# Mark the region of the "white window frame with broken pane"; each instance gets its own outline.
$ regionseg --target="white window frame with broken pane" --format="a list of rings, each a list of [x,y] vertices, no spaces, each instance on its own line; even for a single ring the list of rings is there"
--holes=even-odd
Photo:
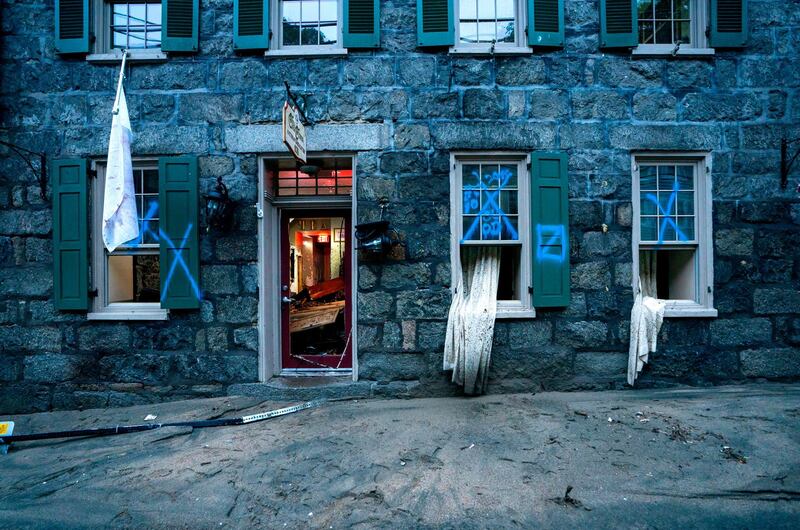
[[[667,301],[666,316],[677,317],[714,317],[717,313],[713,306],[713,260],[711,216],[711,186],[710,182],[711,158],[709,154],[680,153],[636,155],[632,159],[633,225],[633,286],[635,290],[644,253],[655,252],[657,256],[658,297]]]
[[[276,15],[271,17],[272,35],[270,49],[266,55],[277,54],[281,52],[296,54],[323,54],[331,52],[343,52],[342,41],[342,2],[338,0],[271,0],[270,12]],[[285,34],[284,13],[289,10],[293,13],[297,13],[299,20],[294,21],[300,25],[301,30],[298,34],[298,42],[284,42]],[[324,44],[320,42],[323,34],[320,30],[323,22],[328,22],[327,27],[334,29],[329,30],[334,33],[336,38],[335,42]],[[317,28],[316,42],[303,43],[303,35],[302,28]],[[335,8],[335,20],[328,19],[322,20],[323,16],[333,13]],[[310,18],[306,16],[308,8],[311,8],[312,14]]]
[[[120,58],[123,49],[127,49],[131,59],[166,59],[166,54],[161,51],[162,13],[162,1],[146,0],[128,2],[104,0],[94,0],[94,20],[95,36],[94,53],[87,57],[88,60],[101,61],[107,58]],[[124,37],[125,42],[117,40]],[[135,7],[135,11],[131,11],[131,7]],[[133,24],[130,23],[133,16]]]
[[[158,195],[159,178],[157,160],[134,161],[133,169],[140,234],[139,239],[123,244],[110,254],[102,242],[102,220],[105,174],[105,163],[96,163],[97,174],[92,191],[93,205],[93,221],[91,234],[92,248],[92,267],[93,285],[97,292],[93,305],[93,311],[87,316],[91,320],[165,320],[168,316],[168,311],[161,308],[160,300],[150,301],[116,300],[122,293],[135,292],[136,287],[132,282],[131,286],[116,284],[123,278],[135,281],[134,261],[137,256],[154,256],[158,260],[160,247],[157,236],[159,228]],[[121,263],[116,268],[113,263],[124,257],[131,257],[130,271]],[[160,277],[157,292],[160,297]]]
[[[706,34],[708,22],[708,11],[707,0],[637,0],[638,16],[638,45],[634,50],[635,54],[679,55],[694,54],[713,54],[713,49],[709,49]]]
[[[455,26],[455,45],[450,52],[481,53],[512,53],[516,51],[527,53],[532,52],[526,45],[525,37],[526,19],[526,2],[518,0],[455,0],[454,7],[457,20]],[[508,22],[513,22],[513,36],[503,40],[503,24],[507,26]]]
[[[510,265],[502,263],[503,258],[510,255],[512,249],[519,250],[511,267],[514,271],[514,277],[511,282],[515,295],[514,299],[497,300],[497,318],[525,318],[535,316],[530,289],[531,269],[530,193],[529,158],[527,154],[517,153],[492,152],[479,154],[471,153],[451,153],[451,256],[452,286],[457,285],[457,280],[462,272],[462,249],[472,246],[502,246],[501,263],[501,275],[507,272]],[[470,182],[470,175],[465,176],[474,165],[488,177]],[[516,219],[516,237],[500,217],[507,217],[510,224]],[[506,179],[501,172],[503,168],[516,171],[516,184],[512,175]],[[479,231],[470,236],[467,232],[477,218]],[[516,197],[516,212],[512,206],[512,195]],[[486,212],[484,220],[476,214],[481,211]],[[465,214],[465,201],[472,201],[466,208],[470,211]],[[499,289],[502,289],[505,278],[501,276]],[[497,195],[488,198],[486,192]],[[494,205],[501,211],[499,216]],[[489,173],[493,165],[495,170]]]

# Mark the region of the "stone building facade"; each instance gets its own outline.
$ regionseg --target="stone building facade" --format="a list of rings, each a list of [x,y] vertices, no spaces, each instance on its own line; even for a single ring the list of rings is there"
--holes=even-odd
[[[713,315],[665,319],[657,348],[636,384],[707,383],[800,377],[800,204],[797,163],[784,189],[780,177],[780,139],[800,139],[800,1],[746,1],[749,36],[744,48],[717,48],[712,55],[642,55],[601,46],[601,3],[597,0],[564,0],[564,45],[511,54],[472,54],[419,46],[415,0],[380,0],[380,48],[348,50],[346,54],[301,56],[236,52],[232,0],[202,0],[199,7],[199,49],[149,61],[130,60],[125,83],[134,135],[133,157],[197,156],[200,194],[208,192],[221,176],[236,204],[231,230],[199,233],[200,308],[170,311],[167,320],[91,320],[85,311],[58,311],[54,302],[53,187],[42,198],[34,173],[20,156],[0,146],[0,412],[123,405],[241,392],[286,398],[331,393],[409,396],[459,393],[440,366],[453,281],[451,211],[453,152],[566,152],[568,168],[570,298],[567,307],[538,310],[534,318],[506,318],[496,321],[489,391],[623,387],[625,381],[631,312],[634,225],[632,157],[641,152],[701,153],[711,160]],[[354,224],[380,218],[379,198],[388,198],[385,214],[404,244],[382,260],[354,254],[355,350],[353,376],[299,393],[266,358],[272,355],[264,335],[280,324],[264,310],[264,283],[274,280],[264,262],[270,239],[259,236],[264,156],[286,153],[279,133],[286,81],[304,103],[310,121],[309,152],[346,152],[354,156]],[[45,155],[49,159],[104,159],[120,61],[97,61],[56,51],[54,1],[3,1],[0,76],[0,139]]]

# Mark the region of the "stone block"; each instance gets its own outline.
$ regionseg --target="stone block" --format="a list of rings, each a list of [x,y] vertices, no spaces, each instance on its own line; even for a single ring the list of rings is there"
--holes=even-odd
[[[345,85],[352,85],[361,87],[384,86],[391,86],[394,82],[393,66],[391,60],[384,58],[368,57],[370,58],[355,58],[344,63],[343,80]]]
[[[420,92],[411,96],[411,116],[416,119],[441,118],[455,118],[460,116],[460,107],[459,94],[456,92]]]
[[[633,116],[637,119],[647,121],[675,121],[677,115],[676,110],[677,99],[671,94],[658,92],[637,92],[633,97]]]
[[[9,235],[48,235],[52,229],[52,213],[48,210],[23,210],[4,210],[0,211],[0,234]]]
[[[253,297],[224,297],[217,300],[216,314],[217,318],[220,322],[235,323],[253,323],[257,321],[258,299]]]
[[[238,294],[240,289],[238,282],[237,267],[233,265],[211,265],[202,267],[201,272],[202,288],[203,292],[214,295],[223,294]]]
[[[535,120],[555,120],[565,118],[569,115],[569,99],[566,91],[562,90],[544,89],[537,89],[528,92],[529,107],[528,116]]]
[[[209,84],[208,63],[204,62],[172,60],[163,64],[147,65],[141,65],[131,69],[131,74],[126,88],[130,90],[142,90],[153,89],[166,91],[171,90],[191,90],[207,88]],[[230,68],[237,63],[227,63],[223,69],[223,78],[225,78],[225,67]],[[111,83],[116,82],[116,76],[113,76]],[[244,82],[237,79],[237,83]]]
[[[800,377],[800,350],[796,348],[761,348],[744,350],[740,354],[741,372],[748,377],[783,378]]]
[[[422,321],[417,323],[417,346],[420,350],[425,351],[439,352],[443,351],[446,334],[447,322]]]
[[[252,262],[257,261],[258,245],[258,241],[254,234],[249,236],[232,236],[222,237],[216,240],[216,255],[219,260],[225,262]]]
[[[407,290],[420,288],[430,284],[431,276],[431,267],[429,263],[399,263],[397,264],[389,264],[382,267],[381,278],[381,286],[386,289],[393,290]]]
[[[758,118],[763,112],[761,99],[752,94],[716,94],[690,93],[685,96],[681,103],[681,116],[683,120],[692,121],[746,121]]]
[[[435,122],[431,127],[431,131],[434,147],[442,149],[545,149],[555,147],[555,128],[554,124],[538,123],[516,123],[512,126],[501,122],[473,122],[445,123]]]
[[[90,323],[78,329],[78,346],[80,350],[95,353],[101,353],[123,351],[129,351],[131,344],[131,328],[125,324]]]
[[[382,343],[383,350],[388,351],[398,351],[401,349],[403,340],[401,326],[399,322],[390,321],[383,324]]]
[[[623,353],[599,352],[589,352],[585,353],[581,352],[576,354],[575,358],[574,371],[575,375],[579,377],[585,376],[592,377],[617,377],[621,379],[626,377],[627,371],[627,355]]]
[[[642,125],[621,124],[609,126],[609,139],[612,146],[617,149],[643,150],[648,149],[680,150],[684,149],[689,150],[706,149],[711,150],[720,148],[721,138],[716,128],[703,125]]]
[[[759,289],[755,289],[753,299],[754,312],[757,314],[795,314],[800,313],[800,291],[793,289],[769,288],[763,288]]]
[[[557,323],[555,337],[557,343],[577,348],[596,348],[603,345],[607,342],[608,331],[608,327],[605,322],[597,321],[563,321]]]
[[[397,294],[397,317],[403,319],[441,319],[446,318],[449,310],[451,296],[449,290],[445,289],[418,289],[414,291],[402,291]]]
[[[53,382],[68,381],[76,378],[80,373],[82,366],[88,361],[80,356],[50,353],[42,353],[36,355],[26,356],[24,362],[24,372],[23,376],[25,380],[40,382]]]
[[[254,326],[250,326],[252,327],[238,328],[234,330],[234,344],[248,350],[254,351],[258,351],[259,341],[258,328]]]
[[[721,229],[715,231],[714,236],[715,247],[718,254],[724,256],[750,256],[753,252],[753,231],[746,229]]]
[[[477,118],[481,119],[496,118],[501,118],[505,117],[505,99],[503,93],[497,90],[485,89],[469,89],[464,92],[463,99],[463,113],[465,118]]]
[[[712,344],[718,346],[744,346],[768,343],[772,340],[772,324],[768,318],[740,318],[738,319],[721,319],[715,320],[710,323],[710,328]]]
[[[598,71],[598,79],[599,83],[609,87],[628,88],[656,87],[662,84],[664,61],[660,60],[635,60],[628,57],[621,57],[607,56],[600,64]]]
[[[577,90],[572,92],[572,109],[573,117],[577,119],[605,119],[616,120],[628,118],[629,116],[628,102],[625,95],[616,91],[606,90]]]
[[[426,154],[421,152],[397,151],[390,151],[381,155],[380,160],[380,169],[383,174],[387,175],[410,174],[423,174],[427,172],[428,167],[428,163]]]
[[[453,84],[457,86],[485,86],[491,84],[492,68],[492,63],[483,59],[477,58],[462,58],[453,58],[451,63]]]
[[[582,263],[574,265],[571,270],[571,286],[575,289],[593,290],[602,289],[611,286],[611,275],[609,263],[604,261]]]
[[[519,57],[499,58],[495,61],[497,63],[495,80],[498,85],[513,86],[543,85],[547,80],[545,63],[542,57],[534,56],[528,57]]]
[[[359,378],[363,380],[390,381],[399,381],[416,380],[425,375],[428,370],[424,356],[418,354],[400,353],[369,353],[364,355],[359,360]]]
[[[508,327],[508,342],[511,349],[529,349],[548,344],[552,342],[553,330],[552,322],[536,320],[523,320],[509,322]]]
[[[161,351],[172,351],[189,350],[193,349],[195,341],[195,334],[194,329],[187,326],[174,324],[168,327],[158,327],[148,326],[136,328],[133,332],[133,349],[138,350]]]
[[[384,320],[392,315],[392,310],[394,299],[389,293],[377,291],[379,292],[359,293],[358,300],[358,310],[359,320]]]
[[[395,127],[394,136],[394,145],[396,149],[427,149],[430,145],[430,132],[428,126],[424,124],[399,124]]]
[[[397,81],[401,86],[418,87],[422,87],[431,86],[434,80],[435,68],[435,62],[433,57],[417,57],[408,59],[401,59],[397,61]]]

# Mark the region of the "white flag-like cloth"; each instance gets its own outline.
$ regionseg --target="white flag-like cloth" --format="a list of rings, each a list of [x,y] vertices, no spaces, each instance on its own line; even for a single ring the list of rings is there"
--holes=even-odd
[[[130,147],[132,134],[127,105],[122,83],[123,73],[121,72],[116,96],[110,136],[105,181],[103,211],[103,240],[107,249],[112,253],[119,245],[139,237],[139,231]],[[124,59],[122,66],[124,70]]]

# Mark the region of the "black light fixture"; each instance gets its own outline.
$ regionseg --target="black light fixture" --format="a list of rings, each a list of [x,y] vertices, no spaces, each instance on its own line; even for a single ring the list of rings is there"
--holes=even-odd
[[[206,203],[206,233],[210,232],[212,228],[221,231],[227,231],[230,227],[230,223],[233,211],[234,202],[229,197],[228,190],[222,181],[222,177],[218,177],[216,188],[204,196]]]
[[[357,249],[374,256],[384,256],[390,252],[393,246],[400,244],[399,236],[395,230],[390,228],[390,222],[383,219],[385,210],[389,203],[388,197],[381,197],[378,202],[381,209],[381,220],[373,222],[359,224],[355,226],[355,236],[359,243]]]

